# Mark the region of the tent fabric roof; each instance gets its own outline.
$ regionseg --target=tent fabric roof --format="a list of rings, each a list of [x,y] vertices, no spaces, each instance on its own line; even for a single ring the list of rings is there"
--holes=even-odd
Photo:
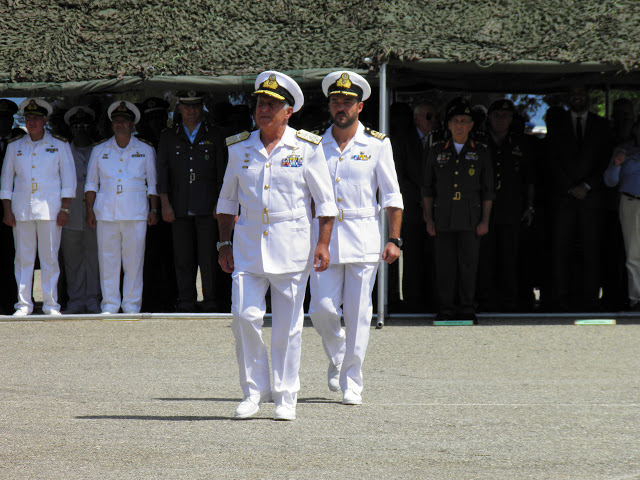
[[[170,78],[181,78],[188,83],[209,82],[238,89],[246,87],[260,70],[273,69],[290,72],[314,71],[312,78],[335,68],[374,70],[383,61],[426,74],[432,69],[443,75],[464,64],[483,73],[524,61],[537,73],[560,67],[569,71],[578,64],[594,64],[594,71],[636,72],[640,70],[640,3],[635,0],[486,0],[319,0],[312,2],[305,0],[153,0],[4,0],[0,6],[0,52],[0,91],[59,91],[70,87],[93,91],[128,88],[145,82],[149,85],[171,84]]]

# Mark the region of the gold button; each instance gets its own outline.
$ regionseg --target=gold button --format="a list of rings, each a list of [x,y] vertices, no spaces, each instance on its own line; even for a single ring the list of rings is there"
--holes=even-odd
[[[265,190],[269,189],[269,185],[265,185],[264,188]]]
[[[270,166],[270,163],[266,163],[265,166],[267,168],[271,167]]]
[[[264,210],[265,213],[268,213],[268,208],[265,207]]]
[[[499,166],[500,166],[500,165],[499,161],[496,165]]]
[[[267,230],[266,232],[265,230],[263,233],[264,236],[267,236],[268,234]]]
[[[35,168],[35,165],[32,165],[32,168]]]
[[[122,162],[123,160],[121,157],[120,161]]]
[[[457,165],[459,162],[459,160],[456,160]]]
[[[341,180],[340,176],[339,178],[338,176],[336,179],[336,182],[340,182]]]
[[[120,168],[119,172],[121,173],[122,171]]]
[[[339,157],[339,161],[342,162],[343,161],[343,157]]]
[[[36,156],[36,153],[34,151],[33,156]]]
[[[456,184],[454,184],[454,188],[457,188],[459,186]]]
[[[118,179],[118,182],[121,182],[121,179]]]
[[[455,175],[458,175],[460,173],[457,171],[455,171]]]
[[[337,199],[338,202],[342,202],[342,198],[340,197],[338,198]]]
[[[35,181],[35,178],[32,177],[32,181]]]

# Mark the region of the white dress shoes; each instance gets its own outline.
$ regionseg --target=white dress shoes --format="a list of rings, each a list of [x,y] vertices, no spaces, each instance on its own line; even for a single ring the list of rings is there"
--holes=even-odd
[[[275,412],[274,420],[292,421],[296,419],[296,408],[291,406],[285,405],[280,405],[276,407]]]
[[[362,399],[361,394],[357,392],[352,389],[348,389],[343,393],[343,397],[342,404],[345,405],[362,405]]]
[[[331,392],[336,392],[340,390],[339,378],[340,379],[341,364],[336,366],[330,360],[328,371],[328,387]]]
[[[45,313],[48,315],[53,316],[60,316],[61,314],[61,312],[57,309],[52,309]]]
[[[24,308],[18,308],[13,314],[13,316],[21,317],[24,316],[28,316],[29,314],[29,313],[28,309]]]
[[[245,397],[243,401],[237,407],[234,414],[234,418],[241,419],[248,418],[256,414],[259,410],[261,404],[266,401],[269,401],[271,397],[270,393],[263,394],[250,396]]]

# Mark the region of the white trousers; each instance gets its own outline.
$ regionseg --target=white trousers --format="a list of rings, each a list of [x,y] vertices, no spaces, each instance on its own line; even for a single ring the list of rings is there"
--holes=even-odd
[[[98,261],[97,232],[92,228],[85,228],[81,230],[74,230],[63,227],[61,244],[67,284],[68,301],[67,308],[74,309],[80,309],[85,308],[89,311],[96,311],[100,309],[100,281]]]
[[[146,232],[147,222],[140,220],[130,221],[97,221],[97,235],[100,281],[103,298],[101,306],[103,312],[118,313],[121,306],[124,313],[139,313],[142,305],[143,271]],[[122,302],[120,294],[120,280],[121,266],[124,272]]]
[[[18,302],[14,305],[16,309],[27,309],[30,314],[33,310],[32,293],[33,278],[36,250],[40,261],[43,302],[43,312],[49,314],[51,310],[59,310],[60,306],[57,302],[57,284],[60,273],[58,259],[61,235],[61,227],[56,225],[56,221],[41,220],[33,221],[17,221],[13,230],[15,250],[15,274],[18,290]]]
[[[626,265],[628,284],[628,297],[632,303],[640,301],[640,200],[621,195],[619,207],[619,216],[624,240],[626,256]]]
[[[321,336],[324,349],[331,362],[335,365],[341,365],[340,384],[342,391],[349,389],[361,393],[363,386],[362,368],[368,343],[373,309],[371,296],[378,267],[377,263],[361,263],[331,264],[325,272],[311,272],[310,282],[311,298],[309,312],[315,329]],[[341,316],[344,316],[345,330],[341,326]]]
[[[271,275],[267,274],[257,275],[245,272],[234,272],[232,276],[232,328],[236,343],[236,352],[239,369],[240,384],[245,397],[263,395],[271,391],[275,405],[296,406],[300,384],[298,375],[301,355],[301,339],[304,317],[303,305],[309,272],[305,271],[300,273]],[[271,389],[269,364],[266,346],[263,340],[261,330],[266,310],[265,294],[271,287],[272,326],[271,335],[271,356],[273,375],[273,389]]]

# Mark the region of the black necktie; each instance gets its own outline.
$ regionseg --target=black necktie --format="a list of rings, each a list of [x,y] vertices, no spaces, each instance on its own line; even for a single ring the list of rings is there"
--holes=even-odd
[[[578,144],[581,145],[583,140],[583,129],[582,125],[581,118],[582,117],[578,116],[576,118],[576,136]]]

